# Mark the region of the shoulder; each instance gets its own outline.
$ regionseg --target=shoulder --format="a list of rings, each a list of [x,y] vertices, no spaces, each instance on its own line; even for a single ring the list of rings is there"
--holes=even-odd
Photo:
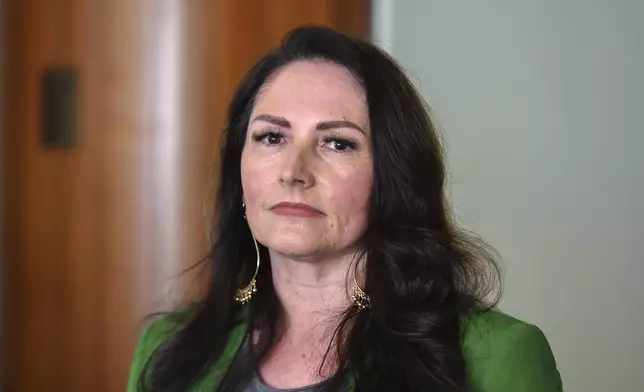
[[[135,354],[150,354],[171,337],[180,327],[182,325],[174,315],[165,315],[149,323],[142,333],[137,344],[137,349]]]
[[[135,350],[133,359],[130,368],[127,392],[135,392],[137,389],[137,384],[140,377],[148,360],[156,350],[174,334],[181,327],[182,323],[183,315],[175,314],[168,314],[154,320],[148,324],[139,337]]]
[[[476,392],[510,392],[553,392],[562,391],[561,379],[550,346],[543,332],[537,327],[495,310],[473,313],[464,318],[463,327],[464,331],[463,350],[469,369],[470,379]]]

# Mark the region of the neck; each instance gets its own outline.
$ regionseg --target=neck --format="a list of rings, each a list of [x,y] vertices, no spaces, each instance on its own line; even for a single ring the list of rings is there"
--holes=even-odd
[[[333,259],[319,260],[299,260],[271,253],[271,266],[275,291],[285,311],[287,335],[299,335],[309,333],[323,333],[320,329],[334,328],[338,317],[350,304],[350,285],[353,279],[353,265],[351,256]]]

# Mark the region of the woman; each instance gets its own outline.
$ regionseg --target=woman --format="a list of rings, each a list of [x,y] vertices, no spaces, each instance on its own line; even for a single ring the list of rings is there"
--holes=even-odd
[[[150,324],[139,342],[131,372],[129,391],[410,391],[551,392],[563,389],[550,348],[540,329],[493,310],[494,301],[486,302],[497,281],[497,267],[486,248],[453,226],[443,194],[445,177],[440,141],[420,97],[395,62],[372,45],[327,28],[309,27],[294,30],[279,47],[260,60],[245,78],[230,105],[223,149],[215,227],[216,237],[210,256],[211,270],[209,292],[200,303]]]

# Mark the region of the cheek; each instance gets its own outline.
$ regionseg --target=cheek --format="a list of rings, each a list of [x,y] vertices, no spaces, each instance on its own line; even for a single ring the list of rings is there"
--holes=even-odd
[[[265,170],[263,165],[259,165],[255,163],[257,161],[243,154],[241,165],[241,179],[244,197],[244,201],[248,206],[255,204],[256,200],[260,195],[262,190],[264,187],[267,177]]]
[[[340,181],[334,186],[333,197],[336,208],[340,219],[348,221],[352,225],[364,225],[366,221],[369,201],[372,190],[372,185],[373,181],[371,171],[363,170],[347,177]]]

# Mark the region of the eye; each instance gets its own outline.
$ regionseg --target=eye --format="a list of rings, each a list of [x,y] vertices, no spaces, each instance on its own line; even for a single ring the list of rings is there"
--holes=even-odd
[[[353,141],[347,139],[335,137],[329,137],[324,140],[326,146],[332,150],[341,152],[345,152],[349,150],[355,150],[357,146],[357,143]]]
[[[284,136],[281,132],[270,130],[263,131],[253,134],[253,140],[257,142],[261,142],[268,145],[278,145],[283,142]]]

